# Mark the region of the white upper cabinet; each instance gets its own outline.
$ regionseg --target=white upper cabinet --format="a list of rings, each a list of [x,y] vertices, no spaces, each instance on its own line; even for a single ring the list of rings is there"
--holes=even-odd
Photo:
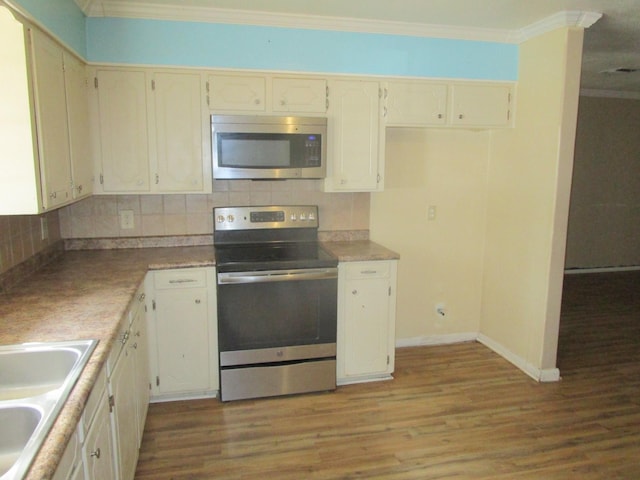
[[[419,82],[405,82],[396,81],[388,83],[385,89],[385,99],[386,103],[385,118],[387,126],[410,126],[443,125],[447,122],[447,100],[448,88],[447,84]]]
[[[512,119],[511,110],[512,87],[508,85],[496,84],[454,84],[451,88],[451,124],[458,126],[481,127],[489,128],[494,127],[510,127]]]
[[[232,111],[264,112],[266,107],[266,79],[262,76],[236,75],[209,75],[209,106],[211,110]]]
[[[3,173],[0,177],[0,215],[19,214],[35,214],[71,203],[81,197],[73,192],[75,184],[84,185],[83,190],[91,192],[91,156],[86,154],[88,149],[86,80],[83,64],[52,39],[37,29],[19,23],[5,6],[0,5],[0,68],[2,72],[2,87],[0,91],[0,168]]]
[[[174,73],[154,73],[152,82],[155,113],[151,117],[155,123],[153,131],[155,135],[155,156],[157,163],[155,182],[158,190],[166,192],[203,191],[203,132],[203,125],[201,81],[199,74]]]
[[[503,128],[512,126],[512,116],[511,108],[513,93],[513,85],[501,83],[477,82],[472,83],[452,82],[447,83],[422,80],[412,81],[390,81],[385,90],[385,121],[387,126],[396,127],[421,127],[428,126],[487,128]]]
[[[99,150],[101,162],[99,166],[100,180],[104,193],[148,192],[150,187],[149,155],[147,125],[146,74],[141,71],[111,70],[98,70],[96,74],[96,84],[99,118]]]
[[[72,186],[66,100],[65,93],[65,80],[62,48],[42,33],[36,30],[31,30],[36,110],[36,125],[38,141],[38,150],[43,177],[42,182],[43,205],[48,209],[68,203],[72,199],[71,186]]]
[[[281,78],[277,77],[272,79],[273,105],[272,110],[275,112],[303,112],[324,113],[327,108],[327,83],[325,79],[295,78]]]
[[[374,191],[382,189],[382,181],[384,145],[384,128],[381,128],[380,89],[377,81],[348,80],[329,80],[328,132],[327,175],[325,182],[325,191]]]
[[[88,102],[88,90],[86,69],[84,64],[68,53],[64,52],[65,80],[65,85],[67,104],[67,111],[69,130],[69,140],[73,186],[73,198],[78,199],[91,195],[93,188],[93,167],[91,151],[91,138]]]
[[[96,173],[99,177],[101,193],[205,193],[211,191],[209,142],[208,137],[208,117],[204,112],[203,105],[204,93],[201,73],[166,72],[122,69],[101,69],[96,72],[94,104],[97,130]]]

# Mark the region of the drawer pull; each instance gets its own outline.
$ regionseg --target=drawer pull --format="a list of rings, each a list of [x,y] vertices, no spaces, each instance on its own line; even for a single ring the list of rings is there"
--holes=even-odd
[[[378,273],[377,270],[363,270],[359,273],[364,274],[368,274],[366,275],[374,274]]]
[[[197,281],[196,279],[176,279],[174,280],[170,280],[169,283],[172,284],[176,284],[193,283]]]
[[[90,453],[91,458],[92,457],[96,457],[94,458],[99,459],[101,455],[101,451],[100,448],[96,448],[98,449]]]

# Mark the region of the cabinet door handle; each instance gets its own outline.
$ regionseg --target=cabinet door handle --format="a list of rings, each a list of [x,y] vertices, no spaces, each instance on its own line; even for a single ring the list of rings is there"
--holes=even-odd
[[[201,300],[199,299],[195,299],[195,303],[198,304],[202,303],[201,302]]]
[[[352,289],[352,294],[355,295],[357,295],[358,292],[355,288],[353,291]]]
[[[95,449],[97,450],[91,452],[90,455],[92,457],[96,457],[94,458],[99,459],[101,455],[101,451],[100,448]]]

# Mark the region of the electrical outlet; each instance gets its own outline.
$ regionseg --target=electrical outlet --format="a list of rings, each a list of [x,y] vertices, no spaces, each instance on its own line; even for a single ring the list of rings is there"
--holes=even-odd
[[[127,229],[134,229],[134,214],[133,210],[123,210],[119,212],[120,224],[120,228],[124,230]]]
[[[427,208],[427,219],[428,221],[432,221],[436,219],[437,212],[437,208],[436,205],[429,205]]]

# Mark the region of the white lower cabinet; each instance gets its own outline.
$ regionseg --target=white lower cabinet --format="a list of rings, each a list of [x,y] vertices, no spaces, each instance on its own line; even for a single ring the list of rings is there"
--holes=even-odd
[[[142,331],[139,327],[140,322],[145,322],[144,286],[137,293],[135,298],[121,327],[117,340],[107,361],[109,400],[111,407],[111,424],[113,431],[113,449],[115,454],[117,478],[121,480],[132,480],[134,477],[148,404],[145,396],[141,394],[142,389],[149,389],[148,370],[145,376],[137,369],[145,369],[146,361],[140,362],[138,358],[138,349],[143,342]],[[143,377],[148,378],[141,386],[140,382]]]
[[[161,270],[149,273],[147,277],[147,294],[153,306],[149,316],[149,354],[152,384],[151,388],[151,401],[162,401],[179,399],[216,396],[219,386],[217,340],[217,314],[215,272],[214,267]]]
[[[338,293],[337,365],[337,384],[343,384],[384,379],[389,379],[394,370],[395,344],[395,319],[397,260],[386,260],[384,261],[346,262],[339,264]]]
[[[88,480],[112,480],[118,478],[115,473],[115,468],[112,441],[112,435],[111,424],[109,420],[109,406],[107,392],[105,391],[101,397],[94,419],[88,431],[83,447],[83,455],[85,466],[85,473],[84,477]]]

